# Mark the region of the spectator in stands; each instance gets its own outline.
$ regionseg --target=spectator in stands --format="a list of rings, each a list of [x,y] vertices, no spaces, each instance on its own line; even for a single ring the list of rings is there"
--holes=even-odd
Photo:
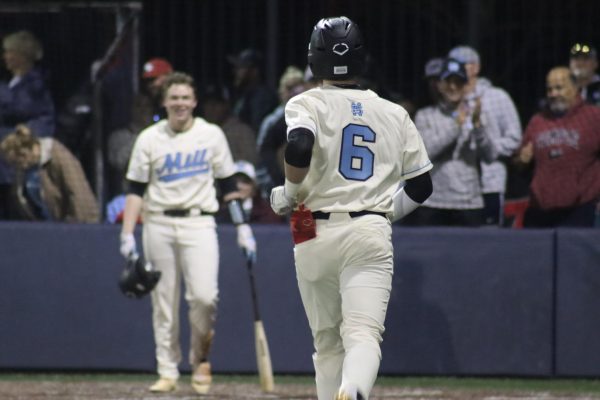
[[[583,43],[575,43],[570,50],[570,58],[569,65],[571,72],[576,78],[577,85],[580,90],[581,96],[584,100],[592,104],[600,105],[600,76],[596,71],[598,67],[597,50],[589,44]]]
[[[524,227],[547,227],[568,226],[591,227],[594,223],[594,214],[600,200],[600,108],[585,103],[579,96],[576,80],[567,67],[555,67],[549,71],[546,82],[547,96],[547,109],[534,115],[527,125],[517,160],[521,165],[533,167],[533,175],[530,187],[530,205],[525,214]]]
[[[263,58],[261,53],[255,49],[250,48],[242,51],[237,55],[228,57],[229,62],[233,65],[234,83],[235,90],[234,95],[234,99],[233,114],[241,120],[251,126],[256,134],[264,117],[276,107],[278,102],[276,94],[263,82],[262,69]]]
[[[431,172],[434,190],[432,195],[416,210],[402,220],[404,225],[480,226],[483,222],[483,200],[480,180],[479,165],[480,159],[490,160],[496,158],[495,150],[485,122],[487,115],[483,115],[481,103],[477,101],[473,108],[465,106],[465,89],[468,79],[464,64],[452,59],[446,59],[440,71],[438,89],[441,97],[436,105],[425,107],[416,112],[415,124],[422,137],[428,154],[434,166]]]
[[[173,72],[173,68],[170,62],[162,58],[152,58],[143,65],[141,91],[140,95],[134,100],[143,104],[137,106],[140,111],[134,116],[134,126],[139,131],[154,123],[165,117],[166,113],[162,104],[162,87],[167,75]]]
[[[245,160],[239,160],[235,162],[236,168],[236,172],[233,176],[236,178],[237,188],[243,200],[242,205],[244,211],[249,218],[249,223],[262,223],[273,224],[285,222],[285,218],[274,213],[268,200],[264,199],[260,194],[256,180],[256,174],[254,165]],[[231,217],[226,205],[222,202],[218,215],[216,216],[217,222],[226,222],[231,223]]]
[[[437,104],[440,99],[440,94],[438,89],[439,81],[439,76],[444,63],[444,58],[440,57],[432,58],[426,62],[424,70],[424,77],[426,81],[429,98],[429,104]]]
[[[484,211],[484,222],[488,225],[503,226],[503,220],[504,196],[506,192],[507,180],[507,169],[505,164],[515,153],[521,141],[522,129],[520,119],[513,101],[506,91],[493,85],[488,79],[479,77],[481,66],[480,57],[476,50],[468,46],[457,46],[450,51],[448,56],[465,64],[468,80],[465,90],[465,103],[473,109],[479,98],[483,112],[486,116],[485,125],[492,129],[486,129],[495,145],[497,159],[481,162],[481,180],[485,206]]]
[[[284,184],[283,161],[283,156],[282,152],[287,141],[287,127],[284,114],[285,105],[289,99],[305,90],[306,86],[304,72],[295,66],[288,66],[280,78],[279,83],[278,92],[280,103],[272,112],[265,117],[261,124],[256,143],[260,159],[259,165],[257,169],[257,179],[262,197],[268,200],[272,187]]]
[[[113,201],[115,196],[123,196],[125,188],[125,173],[127,169],[130,154],[134,143],[139,132],[164,117],[164,109],[162,105],[162,85],[167,75],[174,71],[171,64],[163,58],[153,58],[144,63],[141,78],[140,92],[136,94],[133,100],[129,125],[111,132],[108,137],[107,148],[108,176],[108,195]]]
[[[201,95],[201,111],[203,118],[209,122],[220,126],[226,137],[234,160],[245,160],[255,165],[257,161],[256,141],[256,137],[255,133],[249,125],[243,122],[231,112],[231,98],[229,88],[219,85],[208,85]]]
[[[55,110],[52,97],[46,85],[45,78],[40,68],[35,65],[43,56],[43,48],[38,39],[30,31],[19,31],[5,36],[3,40],[3,56],[6,67],[12,77],[9,82],[0,82],[0,140],[15,129],[16,125],[22,123],[27,125],[35,135],[42,137],[53,136],[55,128]],[[11,218],[11,212],[9,208],[9,190],[14,177],[14,171],[4,162],[0,159],[0,219]]]
[[[6,136],[0,144],[0,150],[9,163],[17,169],[16,178],[13,183],[11,192],[14,197],[16,208],[22,218],[32,220],[47,220],[67,222],[84,222],[88,223],[99,222],[99,210],[98,205],[79,161],[73,155],[70,151],[57,140],[52,138],[38,138],[25,124],[19,124],[14,132]]]

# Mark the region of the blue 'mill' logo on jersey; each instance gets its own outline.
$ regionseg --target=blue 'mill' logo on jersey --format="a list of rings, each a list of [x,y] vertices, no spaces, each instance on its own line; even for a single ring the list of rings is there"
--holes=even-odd
[[[362,104],[359,102],[352,102],[351,105],[351,109],[353,116],[361,116],[363,115],[363,111]]]
[[[208,162],[205,160],[207,149],[197,150],[193,153],[183,154],[180,152],[173,154],[167,154],[164,163],[161,167],[156,169],[159,181],[168,182],[201,174],[208,172],[209,168]]]

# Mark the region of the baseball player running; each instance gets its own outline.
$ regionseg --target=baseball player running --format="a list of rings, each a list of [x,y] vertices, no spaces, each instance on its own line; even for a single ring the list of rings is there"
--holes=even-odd
[[[133,148],[126,177],[129,184],[122,227],[120,251],[124,257],[137,252],[133,231],[138,217],[143,216],[143,246],[146,259],[163,275],[152,293],[153,325],[159,379],[149,388],[153,392],[168,392],[175,389],[179,376],[178,365],[181,360],[181,351],[179,341],[179,311],[181,279],[185,282],[185,298],[188,303],[191,330],[190,363],[193,367],[192,386],[196,392],[203,394],[209,390],[211,375],[208,353],[212,339],[218,298],[218,271],[219,255],[215,221],[213,215],[219,208],[214,183],[216,178],[232,213],[232,220],[237,226],[239,244],[249,258],[255,256],[256,244],[250,227],[245,222],[233,175],[236,170],[226,139],[220,128],[201,119],[192,117],[197,103],[193,79],[188,75],[176,72],[167,77],[163,87],[163,101],[168,117],[149,127],[140,133]]]
[[[374,91],[361,89],[354,79],[364,69],[366,49],[359,28],[346,16],[319,20],[312,32],[307,59],[314,75],[323,84],[293,98],[286,105],[285,114],[288,131],[288,142],[285,151],[285,185],[274,188],[271,193],[271,206],[276,213],[283,214],[293,210],[290,220],[295,247],[294,251],[298,285],[313,337],[317,392],[320,400],[367,399],[376,379],[381,357],[380,345],[391,287],[393,269],[392,222],[416,209],[433,192],[429,172],[432,167],[419,133],[404,108],[380,98]],[[405,185],[398,189],[400,181],[405,181]]]

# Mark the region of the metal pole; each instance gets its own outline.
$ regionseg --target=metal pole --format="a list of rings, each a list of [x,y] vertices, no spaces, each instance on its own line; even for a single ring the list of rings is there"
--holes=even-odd
[[[100,208],[100,214],[104,216],[104,172],[103,149],[103,125],[102,121],[103,117],[102,102],[102,79],[97,79],[93,85],[93,108],[91,128],[92,129],[94,149],[94,185],[96,194]]]
[[[482,11],[480,0],[468,0],[468,31],[467,35],[468,39],[468,44],[474,48],[479,49],[480,40],[481,34],[481,20],[483,16],[483,9]]]

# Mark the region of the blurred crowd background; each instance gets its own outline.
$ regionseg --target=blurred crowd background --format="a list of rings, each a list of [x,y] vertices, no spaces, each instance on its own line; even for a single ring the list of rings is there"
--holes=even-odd
[[[81,172],[88,183],[69,190],[63,181],[62,190],[79,193],[78,199],[96,197],[96,209],[82,210],[73,205],[71,211],[52,211],[40,206],[26,214],[2,215],[3,219],[55,219],[82,222],[117,221],[124,169],[132,141],[141,128],[160,116],[160,109],[153,103],[151,86],[164,73],[176,70],[193,74],[199,89],[197,114],[219,124],[227,134],[235,158],[241,162],[240,172],[255,181],[257,218],[264,222],[279,222],[260,201],[279,179],[274,169],[280,159],[278,152],[286,138],[269,136],[268,129],[281,130],[281,107],[289,97],[314,85],[305,66],[310,28],[323,16],[347,15],[359,24],[367,39],[370,61],[362,84],[405,107],[414,118],[418,110],[432,103],[424,71],[426,63],[436,57],[445,58],[457,45],[468,45],[480,55],[480,75],[511,95],[524,131],[532,117],[544,107],[547,73],[556,66],[569,66],[572,47],[578,44],[594,47],[600,45],[600,32],[595,25],[600,6],[595,0],[507,0],[405,1],[313,0],[293,1],[263,0],[182,0],[168,1],[152,0],[144,1],[61,2],[57,1],[8,1],[0,3],[0,37],[5,38],[23,31],[31,33],[39,45],[40,54],[28,53],[50,99],[44,112],[54,119],[50,132],[32,131],[33,136],[50,137],[64,145],[66,151],[81,163]],[[512,171],[509,165],[506,200],[527,198],[531,176]],[[44,185],[45,175],[20,177],[15,173],[0,184],[5,192],[14,191],[14,181],[20,179],[30,204],[36,196],[35,185]],[[0,71],[0,81],[13,86],[15,74],[8,65],[4,41],[5,56]],[[258,91],[264,111],[248,108],[248,93]],[[16,129],[15,118],[0,115],[0,123],[7,128],[3,135]],[[503,226],[514,226],[514,221],[506,221]],[[73,179],[81,181],[78,170]]]

